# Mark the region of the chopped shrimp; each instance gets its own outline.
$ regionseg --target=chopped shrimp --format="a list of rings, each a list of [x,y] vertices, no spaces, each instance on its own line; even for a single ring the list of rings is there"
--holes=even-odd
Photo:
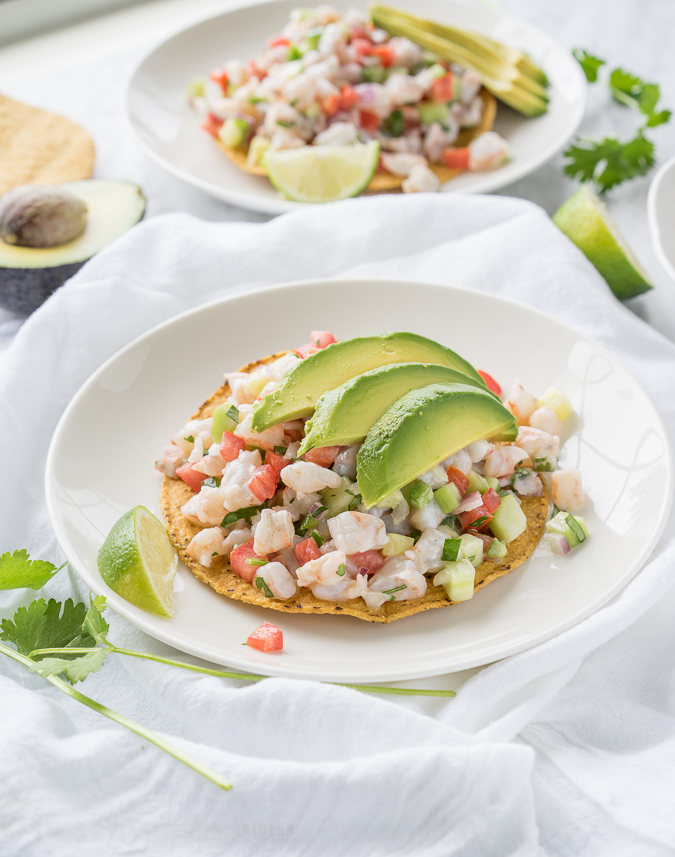
[[[320,37],[318,44],[318,52],[323,56],[327,56],[337,51],[339,47],[346,45],[346,32],[344,27],[338,23],[329,23],[324,29]]]
[[[275,381],[279,381],[292,369],[302,361],[294,352],[289,352],[276,360],[266,365],[267,373],[271,380]]]
[[[258,568],[255,577],[262,579],[275,597],[282,600],[286,600],[292,597],[296,594],[297,588],[296,582],[294,578],[287,568],[280,562],[270,562],[265,565]],[[255,586],[255,578],[253,583]]]
[[[388,78],[385,84],[393,105],[398,106],[419,102],[424,96],[424,90],[414,78],[407,74],[393,73]]]
[[[494,450],[494,444],[491,443],[485,440],[481,440],[468,445],[465,450],[474,464],[482,461]]]
[[[394,37],[389,40],[388,45],[392,50],[394,54],[394,66],[401,67],[412,68],[421,62],[422,54],[421,48],[415,43],[404,37]]]
[[[525,460],[528,456],[527,452],[515,446],[496,444],[492,452],[486,457],[485,461],[484,476],[500,478],[512,474],[516,465],[521,461]]]
[[[214,440],[210,436],[212,418],[208,418],[203,420],[191,420],[178,432],[171,439],[173,444],[179,447],[187,458],[193,450],[194,444],[197,438],[204,433],[204,437],[202,437],[202,445],[206,437],[207,432],[210,439],[209,444]],[[192,441],[187,439],[192,437]]]
[[[313,142],[316,145],[350,145],[358,141],[358,132],[356,126],[350,122],[335,122],[316,136]]]
[[[411,171],[408,177],[402,181],[402,189],[404,193],[433,192],[439,191],[441,183],[437,176],[430,170],[428,166],[420,165],[416,165]]]
[[[422,137],[419,131],[415,129],[411,129],[405,136],[397,137],[390,137],[377,131],[376,137],[380,142],[380,147],[382,152],[387,152],[407,154],[422,154]]]
[[[221,493],[226,511],[232,511],[260,504],[257,497],[248,488],[247,483],[256,468],[263,464],[258,450],[242,451],[236,459],[228,463],[223,472],[220,488],[210,490],[216,490]],[[203,488],[198,497],[207,489]]]
[[[519,495],[536,497],[543,496],[544,492],[543,486],[537,474],[533,472],[525,471],[522,475],[516,474],[511,483],[513,488]]]
[[[331,470],[309,462],[297,461],[284,468],[281,472],[281,480],[288,487],[293,489],[299,495],[313,493],[328,487],[336,488],[342,483],[339,475]]]
[[[562,430],[562,424],[555,411],[547,406],[543,406],[536,409],[531,415],[529,421],[530,426],[555,436],[560,437]]]
[[[184,464],[186,459],[183,450],[175,444],[171,444],[163,449],[160,457],[155,463],[155,469],[167,476],[174,479],[176,478],[176,469]]]
[[[413,509],[409,518],[411,525],[421,531],[423,531],[429,528],[437,528],[445,516],[435,498],[423,509]]]
[[[224,543],[225,541],[222,530],[218,525],[210,528],[201,530],[192,539],[187,548],[188,555],[204,567],[209,568],[214,558],[225,554]]]
[[[467,70],[462,73],[460,87],[460,100],[463,105],[468,105],[472,103],[478,94],[482,85],[481,81],[477,73],[471,70]]]
[[[430,162],[434,163],[438,163],[442,162],[442,153],[444,149],[450,146],[456,141],[459,131],[459,125],[450,117],[447,129],[437,122],[433,123],[428,129],[424,139],[423,150]]]
[[[394,175],[402,177],[408,177],[416,166],[427,166],[427,159],[422,154],[392,153],[384,153],[380,156],[382,164],[387,171]]]
[[[285,488],[282,492],[283,506],[274,508],[281,508],[289,513],[293,521],[297,521],[304,517],[312,506],[320,502],[321,498],[319,494],[314,492],[297,496],[296,492],[289,488]]]
[[[582,485],[580,470],[566,470],[564,471],[556,471],[551,474],[552,498],[555,505],[560,509],[567,512],[575,512],[585,503],[585,494]]]
[[[476,99],[467,106],[456,102],[451,109],[450,113],[453,119],[458,123],[461,128],[474,127],[479,124],[483,114],[484,104],[482,99]]]
[[[334,601],[344,601],[364,596],[367,591],[367,575],[363,574],[357,574],[355,578],[347,577],[343,578],[340,583],[329,585],[318,583],[311,586],[311,590],[315,597],[321,600]]]
[[[238,372],[234,373],[225,373],[225,382],[230,386],[231,395],[229,400],[238,407],[243,404],[249,404],[253,402],[255,397],[249,386],[250,375],[247,373]]]
[[[359,108],[375,114],[382,118],[387,117],[391,112],[393,106],[389,91],[382,85],[375,83],[365,83],[354,86],[354,90],[359,96]]]
[[[468,476],[472,469],[473,461],[471,456],[467,450],[462,449],[442,462],[443,467],[447,469],[452,466],[461,471],[463,474]]]
[[[435,490],[448,483],[449,479],[445,468],[440,464],[435,466],[417,478],[421,481],[425,483]]]
[[[271,134],[269,149],[274,150],[288,149],[300,147],[306,145],[305,141],[292,129],[279,127]]]
[[[346,511],[328,520],[328,528],[338,550],[350,555],[384,547],[388,540],[385,526],[383,522],[372,514]]]
[[[242,544],[244,544],[252,539],[252,532],[247,526],[241,526],[240,527],[232,530],[224,540],[223,547],[223,554],[229,556],[232,550]]]
[[[500,135],[495,132],[490,131],[482,134],[469,143],[469,170],[475,171],[496,169],[504,163],[508,157],[509,145]],[[473,103],[482,105],[482,101],[477,100]]]
[[[445,542],[448,537],[442,532],[434,528],[428,528],[422,534],[415,546],[410,550],[405,553],[406,557],[414,562],[418,570],[423,574],[429,571],[440,569],[443,565],[442,556]]]
[[[538,400],[523,388],[520,382],[516,381],[510,391],[505,404],[518,421],[526,423],[529,419],[531,415],[539,406]]]
[[[234,431],[235,435],[241,438],[250,445],[269,450],[273,450],[275,446],[283,446],[284,430],[282,425],[273,426],[261,432],[254,431],[251,426],[253,413],[250,413],[245,415]]]
[[[387,601],[398,601],[418,598],[425,594],[427,587],[426,578],[418,571],[414,562],[404,556],[397,556],[390,559],[381,570],[370,578],[367,592],[363,596],[366,603],[371,609],[377,609]]]
[[[527,453],[533,460],[537,458],[543,458],[550,455],[557,460],[560,449],[560,438],[550,434],[537,428],[526,426],[519,426],[516,445]]]
[[[181,508],[181,512],[189,521],[204,526],[214,527],[220,524],[226,513],[230,509],[226,509],[221,488],[202,487],[198,494],[194,494]],[[252,502],[244,505],[254,505]]]
[[[317,583],[330,586],[341,583],[346,573],[346,555],[340,551],[333,551],[308,562],[298,568],[297,577],[300,586],[311,586]]]
[[[261,512],[261,518],[254,531],[254,549],[257,555],[268,555],[292,546],[295,533],[291,515],[285,510],[274,511],[264,508]]]
[[[351,479],[355,479],[357,470],[356,465],[356,457],[361,444],[355,444],[342,448],[333,465],[333,470],[341,476],[347,477]]]
[[[198,462],[194,464],[193,469],[204,474],[208,477],[220,477],[227,462],[220,454],[218,445],[213,444],[205,456]]]

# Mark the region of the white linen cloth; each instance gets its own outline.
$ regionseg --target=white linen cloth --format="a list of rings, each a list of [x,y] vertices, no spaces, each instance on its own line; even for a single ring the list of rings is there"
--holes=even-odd
[[[675,648],[674,529],[672,516],[660,544],[640,574],[612,603],[576,627],[537,648],[465,675],[436,680],[436,686],[461,686],[455,700],[383,699],[317,683],[272,679],[251,687],[113,655],[82,687],[82,691],[157,730],[232,780],[235,788],[227,794],[156,749],[61,694],[20,665],[0,656],[0,854],[65,856],[94,850],[103,857],[133,854],[194,855],[415,855],[473,857],[545,855],[666,857],[675,850]],[[148,327],[204,301],[284,280],[330,276],[388,276],[458,284],[507,297],[554,315],[608,348],[640,381],[661,413],[671,438],[675,435],[675,347],[617,303],[598,274],[535,205],[508,197],[417,196],[364,199],[304,210],[263,224],[208,224],[187,215],[165,215],[141,224],[93,260],[24,324],[0,367],[0,448],[4,452],[0,502],[1,551],[26,547],[36,556],[57,560],[62,556],[47,521],[42,482],[47,447],[58,417],[79,385],[103,360]],[[111,639],[123,646],[164,653],[171,651],[111,614]],[[44,589],[49,596],[86,598],[86,591],[72,573],[62,572]],[[0,615],[9,616],[36,593],[0,593]],[[118,451],[101,451],[103,456],[123,457],[124,438]]]

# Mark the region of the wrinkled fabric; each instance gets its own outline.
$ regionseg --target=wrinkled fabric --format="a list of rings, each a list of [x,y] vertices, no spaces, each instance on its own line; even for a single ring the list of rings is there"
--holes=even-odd
[[[670,855],[675,848],[675,648],[674,529],[672,515],[661,541],[641,572],[610,604],[572,629],[545,644],[485,668],[409,685],[459,688],[455,700],[382,698],[309,682],[273,678],[251,687],[116,655],[78,688],[160,733],[235,783],[231,793],[222,791],[149,744],[71,700],[12,660],[0,657],[0,854],[33,855],[47,843],[53,857],[94,849],[101,855],[161,853],[165,855],[428,855],[470,857]],[[205,302],[282,281],[323,277],[387,277],[453,284],[504,296],[554,316],[607,348],[641,383],[660,412],[671,440],[675,432],[675,347],[618,303],[590,264],[533,204],[503,197],[419,196],[364,199],[304,210],[266,223],[213,224],[185,215],[165,215],[139,225],[89,263],[24,324],[0,364],[0,446],[4,451],[0,504],[1,551],[25,547],[34,555],[60,562],[62,555],[49,526],[42,486],[48,442],[62,411],[85,378],[119,348],[157,323]],[[176,656],[174,652],[111,614],[111,638],[120,646]],[[66,569],[43,590],[49,596],[87,599],[86,588]],[[0,594],[0,616],[8,616],[36,595],[13,591]]]

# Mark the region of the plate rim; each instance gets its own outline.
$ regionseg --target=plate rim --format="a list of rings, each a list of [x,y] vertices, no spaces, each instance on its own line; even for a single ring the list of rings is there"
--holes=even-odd
[[[673,502],[675,475],[673,452],[665,425],[650,396],[621,362],[599,344],[560,321],[537,309],[524,305],[504,296],[465,287],[424,281],[370,277],[340,277],[289,281],[269,285],[249,291],[241,291],[203,303],[168,318],[135,337],[115,352],[91,373],[72,397],[60,417],[50,441],[45,467],[44,488],[50,523],[60,546],[76,574],[92,592],[106,595],[108,607],[151,637],[177,650],[209,662],[232,667],[249,673],[254,669],[267,676],[314,680],[358,682],[395,682],[444,675],[488,664],[533,648],[554,638],[582,622],[607,604],[621,592],[640,571],[654,550],[666,526]],[[207,311],[213,307],[272,291],[282,291],[300,287],[320,288],[327,283],[334,287],[355,282],[366,285],[387,283],[405,287],[418,286],[452,290],[509,305],[555,325],[597,349],[639,390],[648,402],[661,433],[666,453],[666,498],[651,536],[637,557],[609,590],[574,616],[528,640],[500,646],[499,654],[469,658],[455,657],[460,663],[428,668],[388,669],[383,676],[370,671],[356,675],[337,671],[327,678],[322,673],[308,673],[302,668],[255,662],[234,656],[225,658],[210,646],[183,642],[178,644],[172,634],[170,620],[156,628],[151,624],[157,617],[145,618],[145,614],[115,593],[102,589],[101,583],[72,549],[58,522],[54,463],[61,436],[65,430],[71,412],[75,409],[90,387],[112,364],[145,340],[150,339],[165,329],[182,323],[184,319]]]
[[[651,180],[648,192],[647,203],[648,218],[652,248],[661,266],[672,282],[675,283],[675,267],[665,253],[661,237],[663,230],[657,214],[657,200],[663,180],[671,171],[675,172],[675,155],[661,165],[657,172]]]
[[[134,80],[142,65],[171,40],[190,30],[243,9],[275,4],[276,0],[238,0],[221,12],[208,14],[176,29],[153,44],[133,66],[126,76],[123,89],[123,117],[126,126],[138,146],[157,165],[171,175],[219,200],[248,210],[270,215],[277,215],[305,208],[313,203],[295,202],[274,197],[266,197],[234,190],[225,190],[174,165],[163,157],[138,133],[132,114],[130,97]],[[499,170],[485,174],[483,180],[472,187],[457,191],[450,189],[443,192],[452,193],[490,193],[511,185],[536,171],[558,153],[576,133],[585,113],[588,96],[588,86],[581,67],[571,63],[569,68],[574,69],[581,87],[581,96],[575,104],[576,114],[566,137],[550,145],[507,178],[499,180]],[[468,7],[482,8],[508,21],[524,24],[540,36],[554,44],[562,53],[566,53],[564,47],[553,37],[539,27],[500,7],[490,5],[484,8],[479,4],[462,0],[452,1]]]

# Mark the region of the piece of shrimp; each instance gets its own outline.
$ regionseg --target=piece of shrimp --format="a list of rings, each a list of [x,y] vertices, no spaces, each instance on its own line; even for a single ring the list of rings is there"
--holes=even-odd
[[[574,512],[583,506],[586,498],[582,485],[582,479],[580,470],[574,470],[556,471],[551,474],[552,498],[555,505],[560,509],[567,512]]]
[[[384,547],[388,540],[385,526],[381,519],[371,514],[351,511],[347,511],[329,519],[328,528],[338,550],[348,555]]]
[[[284,510],[273,511],[269,509],[262,509],[261,518],[254,531],[254,549],[257,555],[268,555],[292,546],[295,533],[292,519],[290,513]]]
[[[224,545],[225,541],[222,530],[218,525],[210,528],[202,530],[195,535],[190,542],[186,550],[189,556],[205,568],[211,567],[214,558],[225,554],[226,552]]]
[[[341,583],[346,573],[346,555],[341,551],[333,551],[308,562],[299,567],[297,571],[298,583],[302,586],[311,586],[317,583],[329,586]]]
[[[319,491],[327,487],[336,488],[342,483],[341,476],[331,470],[310,462],[297,461],[284,468],[281,472],[281,479],[286,486],[296,491],[298,495],[308,494]]]

